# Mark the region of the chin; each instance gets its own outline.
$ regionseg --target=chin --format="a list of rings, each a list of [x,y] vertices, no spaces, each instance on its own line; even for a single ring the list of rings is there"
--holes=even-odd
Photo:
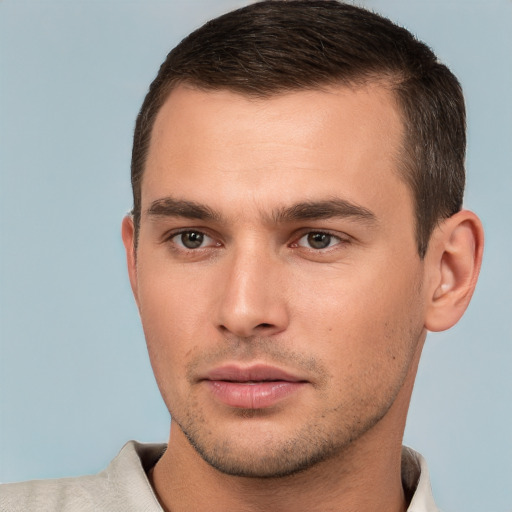
[[[273,447],[266,447],[262,449],[259,445],[250,450],[245,447],[237,449],[232,445],[228,446],[224,443],[214,448],[206,448],[190,440],[192,446],[205,462],[223,474],[240,477],[261,479],[282,478],[306,471],[315,465],[334,456],[336,450],[334,446],[324,446],[320,452],[304,451],[302,446],[295,446],[295,442],[291,441],[285,445],[280,445],[277,450]]]
[[[286,477],[300,473],[331,459],[342,456],[345,451],[351,444],[374,426],[381,419],[380,415],[364,423],[334,432],[315,423],[307,423],[292,432],[285,432],[269,425],[260,430],[253,425],[254,429],[249,432],[245,429],[230,433],[228,429],[217,431],[198,427],[198,423],[194,423],[192,428],[183,427],[179,422],[175,421],[197,454],[209,465],[224,474],[241,477],[266,479]],[[246,411],[247,417],[254,417],[253,411]]]

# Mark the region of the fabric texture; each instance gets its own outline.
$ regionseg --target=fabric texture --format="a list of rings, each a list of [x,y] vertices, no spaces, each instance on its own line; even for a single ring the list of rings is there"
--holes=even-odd
[[[154,512],[163,512],[149,482],[146,473],[158,460],[165,451],[166,445],[145,444],[129,441],[105,470],[95,475],[70,478],[30,481],[0,486],[0,512]]]
[[[131,440],[122,449],[118,455],[105,470],[96,475],[48,480],[40,480],[0,485],[0,512],[163,512],[146,475],[166,450],[166,444],[142,444]],[[409,448],[402,447],[402,479],[405,491],[412,499],[407,512],[439,512],[432,497],[427,466],[425,461],[421,455]]]

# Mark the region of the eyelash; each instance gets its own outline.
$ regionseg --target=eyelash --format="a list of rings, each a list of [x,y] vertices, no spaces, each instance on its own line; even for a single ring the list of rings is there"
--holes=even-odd
[[[177,246],[176,250],[192,252],[196,252],[202,249],[206,249],[207,247],[188,248],[181,243],[181,245],[173,239],[175,239],[186,234],[190,234],[194,233],[203,237],[206,237],[215,242],[215,238],[209,235],[204,231],[200,229],[183,229],[181,230],[172,232],[165,237],[164,242],[170,242],[176,246]],[[219,247],[222,245],[219,241],[211,246],[215,247]]]
[[[294,236],[294,241],[288,245],[294,249],[304,249],[316,253],[320,253],[335,250],[336,247],[350,243],[350,238],[347,236],[341,236],[325,230],[309,230],[301,232],[299,236]],[[190,228],[172,232],[165,237],[164,242],[169,242],[174,245],[174,249],[177,251],[193,253],[213,247],[220,247],[223,245],[219,242],[208,245],[204,247],[200,246],[193,248],[184,246],[183,242],[179,243],[175,239],[186,234],[196,234],[210,239],[215,242],[215,237],[211,236],[203,230],[199,229],[190,229]],[[328,244],[326,247],[308,247],[300,245],[300,241],[305,238],[316,235],[320,235],[329,237]],[[334,238],[335,244],[330,245]]]
[[[322,230],[311,230],[302,233],[298,239],[290,245],[293,248],[303,248],[317,253],[335,249],[335,247],[348,243],[349,241],[347,237],[343,237],[338,234],[335,234],[331,232]],[[311,237],[317,235],[329,237],[329,241],[328,246],[324,247],[310,247],[301,246],[299,243],[302,239]],[[331,245],[331,243],[334,239],[337,242]]]

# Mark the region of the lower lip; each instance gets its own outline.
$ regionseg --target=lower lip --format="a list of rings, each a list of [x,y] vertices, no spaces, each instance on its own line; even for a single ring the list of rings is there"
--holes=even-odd
[[[266,381],[251,383],[244,383],[228,381],[214,381],[208,380],[207,383],[212,393],[222,402],[229,406],[238,408],[251,409],[260,409],[269,407],[277,403],[295,393],[306,383],[302,382],[278,381]]]

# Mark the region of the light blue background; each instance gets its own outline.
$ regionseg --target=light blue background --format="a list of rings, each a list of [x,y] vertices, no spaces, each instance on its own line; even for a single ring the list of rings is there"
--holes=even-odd
[[[98,471],[106,465],[126,440],[163,441],[167,439],[169,418],[153,379],[138,318],[126,275],[120,233],[120,219],[131,207],[129,170],[133,122],[148,86],[165,55],[184,35],[207,19],[246,2],[222,0],[184,1],[39,1],[3,0],[0,4],[1,81],[0,86],[0,210],[1,247],[0,324],[0,481],[66,476]],[[403,0],[359,2],[400,22],[428,43],[459,77],[465,89],[469,118],[468,186],[466,205],[480,214],[488,235],[482,278],[466,317],[451,331],[429,337],[415,388],[404,440],[427,456],[437,502],[443,510],[455,512],[512,512],[512,218],[510,200],[512,189],[512,2],[508,0]]]

